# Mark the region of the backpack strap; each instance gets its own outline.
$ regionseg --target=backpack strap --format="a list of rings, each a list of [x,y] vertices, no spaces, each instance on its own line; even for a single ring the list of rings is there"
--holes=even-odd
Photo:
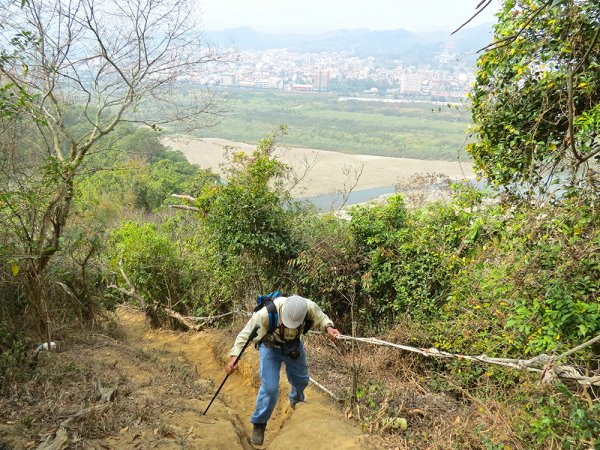
[[[268,314],[269,320],[268,334],[272,334],[278,326],[278,312],[273,300],[271,300],[266,302],[265,306],[267,310]]]
[[[304,326],[302,332],[302,334],[306,335],[310,330],[314,324],[314,321],[310,319],[309,320],[308,311],[307,313],[304,320]]]

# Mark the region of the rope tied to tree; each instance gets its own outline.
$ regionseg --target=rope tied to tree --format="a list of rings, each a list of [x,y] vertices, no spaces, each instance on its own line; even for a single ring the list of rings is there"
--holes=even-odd
[[[546,384],[558,379],[563,379],[575,381],[581,385],[594,386],[600,386],[600,375],[591,377],[583,375],[577,368],[569,365],[556,365],[557,361],[595,343],[600,341],[600,335],[558,356],[551,356],[542,354],[529,359],[522,359],[491,357],[484,354],[478,356],[458,354],[440,350],[434,347],[430,348],[424,348],[392,343],[375,338],[361,337],[355,337],[344,335],[338,335],[338,340],[356,341],[374,345],[385,346],[420,354],[427,357],[431,357],[466,360],[507,367],[515,369],[541,373],[541,381]]]

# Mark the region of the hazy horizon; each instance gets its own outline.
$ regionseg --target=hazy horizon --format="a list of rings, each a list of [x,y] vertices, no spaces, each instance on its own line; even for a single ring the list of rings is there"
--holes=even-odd
[[[206,28],[206,31],[218,33],[219,32],[226,32],[232,30],[248,29],[258,33],[267,34],[283,35],[287,34],[292,35],[304,35],[308,36],[313,35],[319,35],[329,33],[348,31],[363,31],[363,30],[371,32],[386,31],[395,31],[402,30],[417,34],[440,33],[454,31],[458,26],[452,29],[420,30],[414,30],[402,27],[379,29],[374,29],[367,27],[342,28],[322,29],[300,29],[296,30],[284,29],[259,29],[255,27],[246,25],[241,25],[218,29],[212,28]],[[493,21],[486,21],[488,22],[479,23],[475,25],[470,24],[466,25],[463,29],[475,28],[483,25],[490,24],[490,30],[493,23]]]
[[[245,27],[261,32],[270,33],[282,33],[315,34],[339,30],[367,29],[374,31],[405,29],[414,32],[452,31],[468,20],[476,11],[478,0],[395,0],[371,0],[367,2],[360,0],[306,0],[301,3],[288,0],[266,0],[254,1],[231,0],[224,2],[220,0],[201,0],[201,15],[204,28],[209,31],[217,31]],[[500,4],[499,0],[495,0],[467,26],[469,27],[495,22],[494,14],[498,11]]]

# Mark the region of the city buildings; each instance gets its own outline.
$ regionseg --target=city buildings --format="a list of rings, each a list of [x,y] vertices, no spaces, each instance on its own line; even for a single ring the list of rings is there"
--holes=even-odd
[[[412,98],[421,100],[444,101],[457,101],[465,97],[474,80],[474,67],[459,64],[452,59],[451,48],[445,47],[440,50],[438,67],[424,66],[404,66],[401,60],[381,61],[372,57],[363,58],[340,52],[314,53],[303,53],[291,52],[285,49],[273,49],[265,51],[243,51],[236,60],[225,64],[213,64],[207,72],[189,74],[188,80],[213,86],[298,91],[311,91],[332,92],[347,96],[369,96],[385,98]]]

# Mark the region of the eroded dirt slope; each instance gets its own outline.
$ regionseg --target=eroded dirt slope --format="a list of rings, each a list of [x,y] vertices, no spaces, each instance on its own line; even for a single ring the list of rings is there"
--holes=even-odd
[[[62,449],[66,448],[105,449],[251,449],[249,420],[259,385],[257,352],[250,348],[240,364],[240,370],[230,377],[206,416],[202,414],[224,376],[224,358],[231,343],[231,336],[217,331],[182,333],[149,329],[141,312],[123,308],[118,311],[118,320],[125,337],[117,340],[100,334],[91,340],[60,346],[57,352],[42,357],[33,378],[22,384],[15,385],[9,394],[0,400],[0,449]],[[306,402],[292,411],[287,404],[288,384],[282,373],[281,399],[268,426],[264,448],[275,449],[349,449],[374,448],[373,444],[328,399],[309,387]],[[103,402],[99,391],[108,389],[116,389],[111,402]]]
[[[307,393],[307,403],[298,405],[295,411],[290,409],[287,400],[289,386],[282,372],[280,401],[268,426],[264,445],[270,449],[356,449],[365,448],[365,436],[338,411],[327,398],[309,387]],[[224,377],[224,357],[231,343],[227,338],[217,332],[183,333],[149,330],[145,324],[142,316],[135,312],[124,310],[120,312],[121,321],[128,326],[131,341],[143,336],[139,344],[148,349],[165,350],[186,360],[202,380],[207,380],[216,389]],[[257,352],[250,348],[240,364],[240,370],[230,377],[206,416],[198,416],[194,419],[205,425],[216,423],[221,426],[229,420],[244,445],[248,442],[245,437],[251,433],[251,425],[248,420],[253,411],[256,395],[259,385]],[[209,395],[202,395],[197,403],[204,409],[212,397],[212,390]],[[202,432],[218,434],[218,430],[202,426]]]

